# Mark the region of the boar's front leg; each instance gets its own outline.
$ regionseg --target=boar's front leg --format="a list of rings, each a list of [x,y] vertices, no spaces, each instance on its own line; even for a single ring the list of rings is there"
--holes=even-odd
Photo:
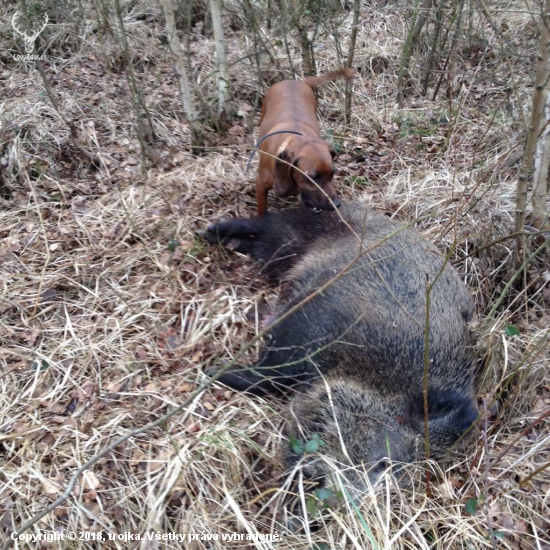
[[[298,239],[283,228],[279,227],[281,219],[280,215],[267,213],[260,218],[252,219],[243,219],[225,220],[211,224],[203,231],[199,232],[200,236],[204,237],[209,243],[227,245],[238,252],[249,255],[254,259],[264,262],[263,272],[272,280],[279,280],[303,253],[304,245]]]
[[[258,395],[262,395],[266,393],[273,393],[277,391],[270,378],[265,376],[261,369],[255,366],[235,364],[228,368],[217,380],[227,386],[238,391],[246,391]],[[219,369],[218,367],[212,367],[205,372],[210,376],[214,376]]]
[[[210,244],[216,245],[220,244],[225,245],[230,245],[232,249],[238,252],[249,255],[256,260],[268,260],[273,256],[274,252],[281,248],[282,244],[280,239],[272,230],[272,221],[269,213],[260,218],[250,219],[242,219],[224,220],[209,224],[206,230],[200,231],[199,235],[206,239]]]
[[[230,220],[222,220],[208,225],[206,229],[198,232],[199,235],[207,240],[211,245],[225,244],[234,240],[254,240],[260,234],[261,230],[259,220],[253,219],[232,219]]]
[[[266,393],[288,393],[289,389],[302,383],[309,381],[313,376],[311,365],[306,365],[306,360],[300,355],[294,361],[288,354],[288,349],[280,350],[264,348],[261,361],[255,366],[235,364],[228,368],[217,380],[238,391],[246,391],[258,395],[262,395]],[[207,369],[207,375],[213,376],[220,368]]]

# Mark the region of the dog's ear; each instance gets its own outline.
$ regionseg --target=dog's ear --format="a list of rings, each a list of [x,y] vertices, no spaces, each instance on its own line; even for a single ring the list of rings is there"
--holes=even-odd
[[[273,186],[275,193],[279,196],[285,196],[291,194],[292,190],[296,185],[296,184],[293,178],[293,167],[296,163],[291,149],[285,149],[279,154],[277,159],[275,162],[275,169]]]

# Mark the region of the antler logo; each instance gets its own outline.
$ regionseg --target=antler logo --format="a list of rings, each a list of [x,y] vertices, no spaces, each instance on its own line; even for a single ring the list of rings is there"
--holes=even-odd
[[[41,28],[29,35],[27,31],[23,31],[18,28],[22,14],[19,10],[12,16],[12,26],[16,32],[23,36],[25,44],[25,50],[28,55],[32,54],[34,46],[34,42],[39,35],[44,29],[48,23],[49,19],[47,14],[44,15],[44,22]]]

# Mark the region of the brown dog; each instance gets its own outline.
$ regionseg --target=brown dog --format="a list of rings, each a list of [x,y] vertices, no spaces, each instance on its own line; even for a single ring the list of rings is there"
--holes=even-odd
[[[260,153],[259,170],[256,182],[257,212],[260,216],[267,212],[267,197],[270,189],[274,189],[276,195],[282,197],[300,194],[304,204],[310,209],[318,213],[322,209],[329,210],[340,205],[332,183],[334,172],[332,161],[335,155],[335,151],[330,143],[320,139],[320,129],[316,114],[317,102],[314,93],[314,88],[325,82],[341,78],[351,79],[354,75],[353,69],[345,68],[341,70],[317,77],[310,77],[301,81],[287,80],[275,84],[267,92],[263,102],[260,123],[259,149]],[[300,172],[307,174],[314,184]]]

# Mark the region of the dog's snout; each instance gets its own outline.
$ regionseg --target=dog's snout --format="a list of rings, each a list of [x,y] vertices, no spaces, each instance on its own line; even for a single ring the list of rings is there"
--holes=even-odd
[[[315,212],[319,212],[322,210],[333,210],[341,206],[341,202],[337,196],[329,197],[325,195],[321,195],[317,193],[311,194],[302,191],[301,196],[302,200],[307,207],[311,210]]]

